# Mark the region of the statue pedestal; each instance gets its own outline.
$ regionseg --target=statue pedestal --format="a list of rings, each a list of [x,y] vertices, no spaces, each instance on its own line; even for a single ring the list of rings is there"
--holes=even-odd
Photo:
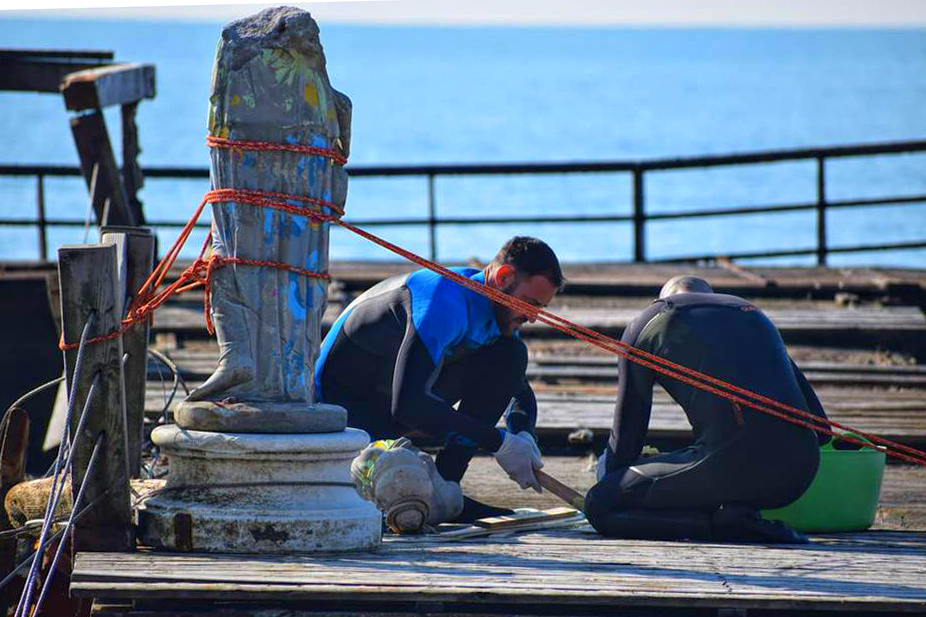
[[[146,543],[167,550],[252,553],[302,553],[370,549],[381,543],[382,516],[378,510],[358,495],[350,479],[350,462],[370,441],[365,431],[349,428],[340,432],[305,434],[263,434],[197,431],[170,425],[153,430],[152,439],[170,459],[170,471],[164,491],[146,500],[139,510],[139,538]]]

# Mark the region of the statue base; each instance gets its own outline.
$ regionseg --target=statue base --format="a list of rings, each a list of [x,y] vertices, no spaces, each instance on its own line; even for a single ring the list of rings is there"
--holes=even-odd
[[[139,539],[157,548],[180,551],[277,554],[371,549],[381,542],[382,514],[357,494],[350,477],[350,462],[370,440],[365,432],[351,427],[341,432],[304,434],[261,434],[199,431],[168,425],[153,430],[152,439],[170,459],[170,470],[165,488],[139,506]]]
[[[174,412],[174,421],[180,428],[212,432],[288,434],[341,432],[347,427],[347,412],[342,406],[320,403],[261,401],[246,401],[226,402],[185,400],[178,404]]]

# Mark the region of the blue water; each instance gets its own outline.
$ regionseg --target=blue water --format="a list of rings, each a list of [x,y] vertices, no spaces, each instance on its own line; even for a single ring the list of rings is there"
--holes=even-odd
[[[926,30],[782,30],[576,29],[481,27],[372,27],[320,23],[332,84],[353,99],[352,165],[378,164],[638,159],[926,138]],[[142,165],[208,166],[204,137],[212,60],[222,23],[17,20],[0,18],[0,46],[14,48],[112,49],[118,60],[156,64],[158,97],[139,106]],[[631,213],[631,181],[625,173],[541,177],[445,178],[437,180],[438,214],[446,216]],[[814,162],[648,174],[646,192],[650,212],[814,201],[816,186]],[[815,243],[814,212],[653,223],[647,227],[647,252],[652,257],[812,247]],[[438,234],[439,259],[489,258],[508,235],[525,232],[547,239],[565,261],[630,260],[632,232],[628,224],[443,227]],[[0,163],[76,164],[76,155],[60,96],[0,92]],[[839,160],[828,163],[827,194],[831,200],[926,194],[926,154]],[[828,217],[831,246],[926,240],[926,204],[832,211]],[[426,215],[426,182],[416,179],[353,179],[347,206],[349,218],[368,219]],[[149,220],[185,219],[207,189],[206,182],[149,180],[141,195]],[[88,204],[82,180],[47,180],[48,217],[83,218]],[[0,178],[0,217],[34,217],[35,181]],[[831,256],[831,263],[926,266],[926,249],[898,252]],[[0,259],[36,258],[35,230],[0,228]],[[335,229],[331,247],[332,258],[392,258],[382,250]],[[416,251],[427,253],[426,229],[386,227],[376,232]],[[84,230],[75,228],[52,231],[51,246],[83,240]],[[119,116],[107,114],[110,131],[115,135]],[[174,231],[163,231],[162,243],[171,242]],[[811,263],[811,258],[790,258],[787,263]]]

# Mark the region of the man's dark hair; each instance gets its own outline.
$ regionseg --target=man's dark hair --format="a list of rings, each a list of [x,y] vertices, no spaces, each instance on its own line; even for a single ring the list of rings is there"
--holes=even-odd
[[[518,272],[529,276],[542,275],[561,292],[565,281],[558,259],[552,249],[544,242],[534,237],[516,236],[508,240],[499,251],[490,265],[499,266],[508,264]]]

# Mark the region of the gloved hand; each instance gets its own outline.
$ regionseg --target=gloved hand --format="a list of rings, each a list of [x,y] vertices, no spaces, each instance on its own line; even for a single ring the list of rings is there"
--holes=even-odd
[[[522,437],[529,440],[533,451],[536,455],[539,460],[542,455],[534,435],[529,432],[525,431],[521,431],[516,434],[517,436]],[[543,466],[541,461],[541,466],[534,468],[538,469]]]
[[[508,431],[504,431],[503,443],[495,454],[496,461],[508,475],[512,479],[523,489],[530,487],[540,494],[542,489],[532,470],[542,468],[543,464],[536,443],[530,434],[525,432],[514,434]]]

